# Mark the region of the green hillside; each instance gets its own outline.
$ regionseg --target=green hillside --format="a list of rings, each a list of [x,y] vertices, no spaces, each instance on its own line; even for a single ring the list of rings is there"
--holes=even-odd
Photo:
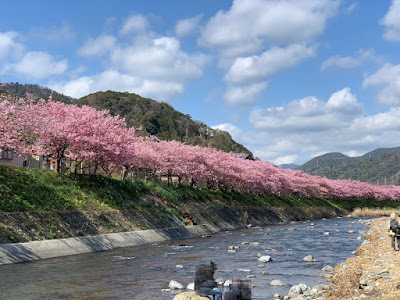
[[[191,116],[177,111],[167,103],[160,102],[131,93],[123,92],[106,91],[88,95],[75,101],[77,105],[88,105],[98,109],[108,109],[112,115],[119,115],[125,118],[128,125],[137,128],[141,125],[144,129],[138,134],[143,135],[154,135],[163,140],[177,140],[188,144],[213,147],[226,152],[245,153],[252,154],[248,149],[234,141],[228,132],[219,130],[214,130],[202,122],[192,120]]]
[[[308,174],[326,177],[332,179],[350,179],[363,181],[378,184],[391,184],[400,185],[400,147],[395,148],[378,148],[359,157],[349,157],[341,153],[329,153],[316,157],[299,167],[298,169]]]
[[[3,93],[15,95],[21,97],[25,97],[27,93],[31,94],[36,99],[41,98],[48,99],[51,94],[54,100],[68,103],[70,103],[75,99],[52,90],[48,88],[33,84],[22,84],[18,83],[4,83],[0,84],[0,94]]]

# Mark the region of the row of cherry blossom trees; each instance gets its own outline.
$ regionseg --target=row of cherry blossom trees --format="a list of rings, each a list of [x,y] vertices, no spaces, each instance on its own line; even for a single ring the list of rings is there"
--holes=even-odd
[[[300,171],[284,170],[268,162],[246,160],[238,154],[221,152],[215,149],[188,145],[175,141],[161,141],[154,137],[146,138],[135,136],[135,129],[127,127],[125,121],[117,116],[110,116],[108,110],[99,111],[87,106],[79,107],[49,100],[14,100],[8,97],[0,96],[0,149],[9,149],[22,156],[40,155],[56,157],[58,164],[66,157],[78,164],[82,162],[101,167],[106,173],[111,174],[116,171],[121,171],[124,175],[140,171],[149,174],[166,174],[177,177],[180,182],[224,190],[232,190],[256,194],[298,195],[331,198],[349,199],[398,200],[400,196],[400,187],[390,186],[376,186],[362,182],[346,180],[331,180],[306,174]]]

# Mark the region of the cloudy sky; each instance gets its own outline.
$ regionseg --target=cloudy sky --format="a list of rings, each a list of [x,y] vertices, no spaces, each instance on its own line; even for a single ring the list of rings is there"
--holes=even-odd
[[[400,0],[363,1],[359,0],[209,0],[193,1],[177,0],[115,1],[95,0],[45,1],[17,0],[3,2],[0,14],[0,76],[0,82],[34,83],[50,87],[67,95],[79,97],[101,90],[127,91],[169,103],[178,110],[213,127],[229,131],[235,140],[243,144],[259,158],[276,163],[303,163],[317,155],[334,151],[356,156],[379,147],[400,146]]]

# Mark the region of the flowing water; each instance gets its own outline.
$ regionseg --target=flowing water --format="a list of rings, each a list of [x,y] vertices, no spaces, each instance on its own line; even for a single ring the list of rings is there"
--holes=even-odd
[[[356,219],[342,219],[338,218],[264,227],[217,233],[208,238],[200,238],[167,242],[142,246],[131,247],[98,253],[92,253],[19,264],[0,266],[0,299],[147,299],[173,299],[174,293],[160,291],[167,288],[170,280],[176,280],[185,286],[194,281],[194,273],[197,265],[214,261],[217,265],[216,278],[232,279],[234,277],[245,278],[249,275],[256,275],[251,280],[253,286],[252,299],[272,299],[275,292],[285,296],[292,285],[304,283],[311,287],[318,284],[327,284],[326,280],[320,277],[322,267],[326,265],[334,266],[347,258],[363,241],[359,236],[367,227]],[[271,256],[273,261],[265,263],[265,268],[259,268],[258,253]],[[281,280],[287,284],[281,287],[270,286],[270,282],[275,279]],[[303,257],[310,254],[319,261],[311,263],[303,262]],[[232,245],[240,246],[236,253],[228,253],[227,248]],[[258,242],[260,245],[240,244],[243,242]],[[262,271],[267,271],[268,275],[261,275]],[[175,266],[182,265],[182,269]]]

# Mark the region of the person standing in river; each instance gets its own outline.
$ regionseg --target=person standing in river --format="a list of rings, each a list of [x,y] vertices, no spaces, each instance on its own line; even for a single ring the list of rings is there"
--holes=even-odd
[[[389,223],[389,234],[391,237],[391,243],[394,250],[397,251],[400,251],[400,226],[399,221],[395,212],[391,214],[391,219]],[[396,241],[397,243],[397,250],[396,249]]]

